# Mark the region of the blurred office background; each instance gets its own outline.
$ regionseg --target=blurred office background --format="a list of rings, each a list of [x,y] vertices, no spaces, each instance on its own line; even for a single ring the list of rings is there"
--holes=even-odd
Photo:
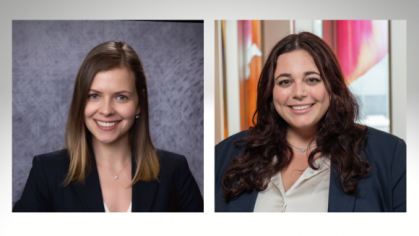
[[[215,145],[229,136],[253,126],[252,118],[256,108],[257,85],[259,76],[269,52],[278,41],[290,34],[306,31],[313,33],[322,38],[331,46],[340,61],[346,82],[360,105],[360,118],[357,122],[395,135],[406,140],[406,21],[400,20],[395,21],[383,20],[238,20],[222,20],[215,22]]]

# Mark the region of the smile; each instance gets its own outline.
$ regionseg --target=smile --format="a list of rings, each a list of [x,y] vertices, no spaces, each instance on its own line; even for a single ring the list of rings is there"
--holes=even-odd
[[[119,123],[119,121],[117,122],[103,122],[96,120],[95,120],[98,125],[105,127],[111,127],[117,124],[118,123]]]
[[[301,110],[306,109],[314,105],[315,104],[308,104],[310,105],[295,106],[289,106],[294,110]]]
[[[103,131],[114,131],[112,130],[116,129],[118,123],[119,125],[120,121],[116,121],[108,122],[95,120],[96,123],[98,128]]]
[[[311,104],[303,105],[294,105],[288,106],[290,112],[296,115],[303,115],[309,113],[312,109],[313,111],[315,103]]]

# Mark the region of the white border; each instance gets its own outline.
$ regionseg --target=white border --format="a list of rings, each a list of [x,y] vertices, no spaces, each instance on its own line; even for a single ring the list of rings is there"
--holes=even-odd
[[[320,0],[316,1],[304,0],[284,1],[280,0],[238,1],[215,0],[203,2],[194,0],[165,0],[143,1],[130,0],[112,1],[60,1],[44,0],[40,1],[2,0],[0,10],[0,28],[2,32],[0,47],[0,107],[2,112],[0,126],[0,148],[1,152],[0,165],[0,235],[122,235],[126,234],[177,235],[219,234],[224,235],[252,235],[269,233],[287,235],[416,235],[419,207],[419,191],[417,187],[419,160],[416,147],[419,142],[419,123],[417,125],[419,93],[419,81],[415,76],[415,71],[419,62],[419,31],[417,27],[419,16],[415,2],[406,0],[392,1],[371,1],[357,0],[337,2]],[[214,82],[214,23],[214,19],[395,19],[407,19],[407,140],[408,213],[404,214],[238,214],[213,213],[214,129]],[[170,214],[166,213],[154,214],[85,214],[81,213],[69,214],[21,214],[11,213],[12,191],[12,146],[11,142],[12,132],[12,55],[12,35],[11,25],[14,20],[55,19],[69,20],[104,19],[204,19],[204,80],[204,136],[204,159],[205,213],[197,214]]]

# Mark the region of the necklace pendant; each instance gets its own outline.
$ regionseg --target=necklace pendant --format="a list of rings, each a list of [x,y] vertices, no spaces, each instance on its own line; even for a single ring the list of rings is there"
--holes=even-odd
[[[115,176],[114,179],[117,180],[118,178],[118,176]]]
[[[305,152],[305,149],[301,149],[302,152]]]

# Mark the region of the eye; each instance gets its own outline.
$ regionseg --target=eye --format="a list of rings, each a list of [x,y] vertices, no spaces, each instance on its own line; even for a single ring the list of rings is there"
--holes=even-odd
[[[87,97],[93,99],[97,99],[100,97],[96,94],[91,94]]]
[[[118,95],[117,98],[119,100],[126,100],[129,98],[123,95]]]
[[[309,78],[306,80],[308,84],[316,84],[320,82],[321,80],[317,78]]]
[[[278,85],[285,87],[289,86],[292,82],[291,80],[283,80],[279,82]]]

